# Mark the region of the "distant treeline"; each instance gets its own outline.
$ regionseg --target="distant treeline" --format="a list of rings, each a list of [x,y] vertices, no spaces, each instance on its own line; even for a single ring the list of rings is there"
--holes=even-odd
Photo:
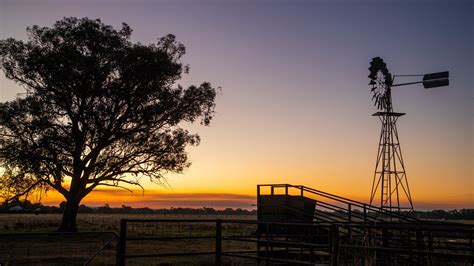
[[[139,208],[133,208],[129,206],[123,205],[120,207],[112,207],[108,204],[98,207],[90,207],[83,204],[79,206],[78,213],[99,213],[132,214],[185,214],[208,215],[256,215],[256,210],[247,210],[239,208],[236,209],[228,208],[221,210],[217,210],[213,208],[206,207],[200,208],[182,208],[156,209],[152,209],[147,207]],[[0,204],[0,213],[62,213],[66,205],[66,202],[62,202],[57,206],[46,206],[39,203],[32,203],[28,200],[24,201],[19,201]]]
[[[121,207],[110,207],[108,203],[103,206],[97,207],[91,207],[84,205],[80,205],[78,211],[80,213],[104,213],[127,214],[185,214],[208,215],[255,215],[257,214],[256,210],[235,209],[229,208],[221,210],[217,210],[213,208],[206,207],[200,208],[180,208],[158,209],[152,209],[147,207],[139,208],[133,208],[129,206],[122,205]],[[46,206],[39,203],[32,203],[28,200],[24,201],[19,201],[0,204],[0,213],[62,213],[65,207],[65,202],[61,202],[59,206]],[[454,210],[413,211],[408,215],[420,219],[455,220],[474,220],[474,209],[464,209]]]
[[[474,220],[474,209],[462,209],[458,210],[453,210],[448,211],[442,210],[436,210],[423,212],[421,211],[414,211],[409,215],[411,216],[420,219],[434,219],[455,220]]]

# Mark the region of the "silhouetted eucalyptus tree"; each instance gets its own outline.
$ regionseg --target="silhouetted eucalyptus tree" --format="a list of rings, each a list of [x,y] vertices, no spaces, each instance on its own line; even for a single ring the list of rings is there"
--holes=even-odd
[[[119,32],[98,20],[66,18],[55,23],[51,28],[34,26],[27,29],[29,37],[27,42],[12,39],[0,40],[0,66],[8,78],[25,87],[29,94],[16,100],[0,104],[0,122],[1,126],[0,155],[2,192],[18,198],[34,190],[56,189],[67,201],[59,231],[76,231],[76,214],[81,200],[97,186],[123,187],[124,183],[140,186],[139,179],[145,176],[153,180],[162,180],[164,172],[181,172],[189,166],[185,149],[186,145],[198,145],[199,137],[180,127],[180,123],[201,120],[201,124],[208,125],[213,115],[215,104],[216,90],[207,82],[186,89],[174,84],[189,69],[179,61],[186,49],[171,34],[159,39],[156,45],[145,45],[130,42],[131,28],[124,23]]]

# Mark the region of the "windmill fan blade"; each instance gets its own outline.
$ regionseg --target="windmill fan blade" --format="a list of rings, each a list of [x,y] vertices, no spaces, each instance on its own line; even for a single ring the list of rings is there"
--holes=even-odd
[[[375,72],[378,70],[378,69],[376,65],[371,65],[368,69],[370,70],[368,71]]]
[[[382,58],[378,57],[374,57],[373,59],[372,57],[371,65],[374,64],[379,63],[377,62],[383,61]]]
[[[371,92],[375,93],[374,94],[372,99],[373,101],[375,98],[374,105],[380,110],[389,108],[389,102],[388,104],[389,99],[387,94],[390,94],[390,86],[392,86],[393,80],[392,76],[388,70],[386,64],[381,57],[374,57],[370,63],[370,67],[368,68],[370,72],[368,77],[371,79],[368,85],[372,85]]]

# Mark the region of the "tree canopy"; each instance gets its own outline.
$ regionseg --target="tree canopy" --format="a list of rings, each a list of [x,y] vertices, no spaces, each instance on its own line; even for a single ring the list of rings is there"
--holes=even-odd
[[[8,78],[26,88],[27,94],[15,100],[0,104],[0,164],[2,177],[0,181],[1,190],[7,197],[24,195],[34,190],[55,189],[65,197],[67,202],[61,230],[75,230],[75,214],[80,201],[97,186],[125,187],[129,185],[140,186],[140,178],[147,177],[154,181],[161,181],[165,172],[182,172],[189,164],[185,148],[189,145],[197,145],[200,140],[198,135],[192,134],[182,127],[182,123],[200,122],[204,125],[209,125],[214,113],[216,89],[207,82],[186,88],[175,84],[189,68],[180,61],[186,48],[171,35],[160,38],[156,44],[146,45],[130,42],[132,30],[125,22],[119,31],[99,21],[86,18],[79,19],[70,17],[58,21],[51,27],[34,26],[27,28],[28,38],[26,42],[10,38],[0,41],[0,67]]]

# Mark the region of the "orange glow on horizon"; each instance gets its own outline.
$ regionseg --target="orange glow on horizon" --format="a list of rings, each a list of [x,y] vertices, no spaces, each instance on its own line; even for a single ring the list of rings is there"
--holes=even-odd
[[[101,206],[108,204],[113,207],[119,207],[123,205],[129,206],[137,208],[142,207],[147,207],[156,209],[160,208],[183,207],[195,208],[212,207],[217,209],[230,208],[254,209],[252,205],[256,203],[256,196],[249,195],[218,193],[165,193],[155,190],[147,190],[143,192],[140,190],[134,190],[133,193],[124,190],[104,189],[97,189],[90,193],[81,203],[90,206]],[[64,200],[62,195],[55,191],[49,191],[46,196],[41,199],[41,203],[45,205],[57,205]]]
[[[256,199],[256,191],[251,191],[241,194],[226,193],[227,191],[222,193],[212,192],[207,193],[203,192],[180,192],[166,191],[154,189],[148,189],[144,192],[140,190],[133,190],[133,193],[120,189],[110,189],[97,189],[89,194],[81,203],[90,206],[101,206],[108,204],[113,207],[119,207],[123,205],[130,206],[135,208],[148,207],[153,209],[177,207],[185,207],[194,208],[211,207],[217,209],[232,208],[255,209]],[[428,197],[418,197],[415,203],[415,210],[438,209],[451,209],[472,208],[474,205],[472,200],[472,196],[466,195],[455,198]],[[56,206],[64,200],[63,196],[55,191],[50,191],[40,199],[42,204]],[[366,198],[356,195],[352,195],[348,192],[338,193],[338,195],[365,203],[369,201]],[[332,191],[325,191],[332,193]]]

